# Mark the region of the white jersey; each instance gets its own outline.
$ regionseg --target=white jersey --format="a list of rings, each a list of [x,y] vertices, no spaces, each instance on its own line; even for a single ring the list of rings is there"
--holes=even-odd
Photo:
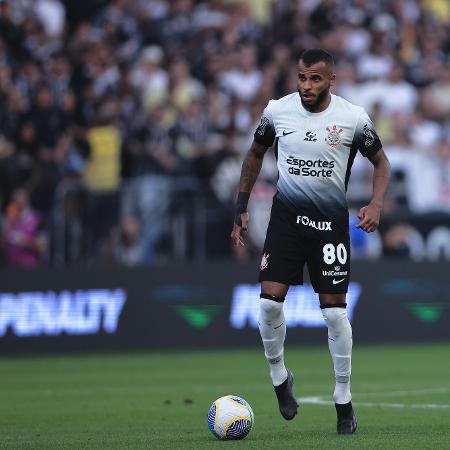
[[[254,136],[256,142],[269,147],[275,142],[279,175],[275,199],[299,216],[305,215],[318,221],[331,220],[335,229],[348,230],[348,210],[346,198],[346,190],[352,164],[358,150],[366,157],[375,154],[382,146],[372,122],[363,108],[352,104],[339,96],[331,95],[331,101],[326,110],[318,113],[311,113],[303,107],[299,93],[295,92],[278,100],[270,100],[263,114]]]

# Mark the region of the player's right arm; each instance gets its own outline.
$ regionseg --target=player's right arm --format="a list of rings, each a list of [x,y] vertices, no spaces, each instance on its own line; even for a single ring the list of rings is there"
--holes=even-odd
[[[269,147],[259,143],[254,140],[249,150],[246,155],[242,165],[239,188],[239,192],[236,204],[235,217],[231,238],[235,246],[245,246],[242,236],[242,231],[246,231],[248,227],[249,217],[247,210],[247,206],[251,191],[260,172],[264,156]]]
[[[236,204],[234,223],[231,238],[235,246],[244,246],[243,239],[241,233],[247,230],[249,221],[249,217],[247,211],[247,204],[254,184],[260,172],[264,156],[267,150],[274,143],[276,135],[273,117],[273,101],[271,100],[266,107],[262,115],[261,120],[254,134],[254,139],[250,148],[246,155],[242,166],[240,179],[239,192]]]

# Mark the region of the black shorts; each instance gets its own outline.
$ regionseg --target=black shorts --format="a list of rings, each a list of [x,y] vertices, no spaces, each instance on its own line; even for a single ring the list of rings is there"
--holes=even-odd
[[[259,281],[272,281],[290,285],[303,284],[303,270],[306,263],[313,288],[316,293],[324,294],[329,293],[346,293],[348,288],[350,271],[350,244],[348,230],[333,229],[333,223],[319,216],[312,213],[297,215],[288,210],[278,202],[274,202],[268,227],[260,268]]]

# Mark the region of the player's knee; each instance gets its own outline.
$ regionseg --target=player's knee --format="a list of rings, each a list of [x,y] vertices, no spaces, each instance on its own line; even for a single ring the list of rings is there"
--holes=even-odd
[[[268,325],[279,318],[282,312],[283,308],[283,301],[274,301],[273,299],[269,299],[262,297],[260,299],[259,315],[259,319]]]
[[[323,316],[328,328],[334,328],[349,324],[346,307],[341,307],[334,305],[329,305],[329,307],[321,307]]]

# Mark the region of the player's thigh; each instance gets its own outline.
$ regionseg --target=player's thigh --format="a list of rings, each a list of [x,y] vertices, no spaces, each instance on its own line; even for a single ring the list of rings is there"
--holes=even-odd
[[[339,303],[338,299],[342,299],[342,297],[329,297],[325,294],[345,294],[348,289],[350,270],[350,244],[348,236],[343,236],[342,238],[338,238],[328,241],[311,241],[308,254],[307,263],[311,282],[316,293],[323,294],[322,299],[331,301],[335,303]]]
[[[345,304],[346,304],[346,293],[338,293],[332,294],[326,293],[328,294],[319,294],[319,299],[321,307],[329,307],[335,305],[337,305],[341,306]]]
[[[261,261],[259,277],[259,282],[273,282],[289,286],[303,283],[303,269],[306,259],[306,248],[295,227],[294,218],[287,214],[281,213],[276,210],[272,212],[268,228]]]
[[[271,281],[261,281],[261,293],[281,300],[285,298],[289,289],[289,285],[282,283]]]

